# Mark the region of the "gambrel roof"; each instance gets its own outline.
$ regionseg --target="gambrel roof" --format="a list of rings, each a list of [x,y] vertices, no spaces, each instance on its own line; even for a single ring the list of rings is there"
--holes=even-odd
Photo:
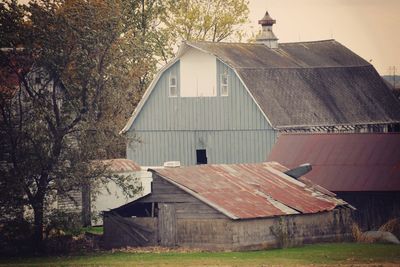
[[[271,49],[262,44],[220,43],[200,42],[187,43],[192,46],[214,55],[236,71],[274,128],[309,126],[344,125],[390,123],[400,121],[400,103],[394,98],[389,89],[372,65],[339,43],[333,40],[306,42],[279,44],[279,49]]]
[[[339,43],[334,40],[279,44],[279,48],[273,49],[261,44],[195,42],[187,42],[183,44],[176,58],[172,63],[176,62],[187,49],[193,48],[215,56],[234,70],[268,121],[274,129],[295,128],[308,128],[314,126],[354,125],[400,123],[400,103],[394,96],[372,65]],[[154,86],[153,84],[145,95],[133,116],[122,132],[126,132],[130,127]]]

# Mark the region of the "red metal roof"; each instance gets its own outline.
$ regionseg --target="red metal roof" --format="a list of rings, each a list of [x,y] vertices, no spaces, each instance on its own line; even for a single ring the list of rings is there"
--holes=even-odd
[[[101,160],[100,162],[103,164],[109,165],[108,167],[110,171],[115,172],[129,172],[140,171],[141,169],[139,165],[133,161],[128,159],[120,158],[116,158],[118,159]]]
[[[268,160],[276,161],[290,168],[292,168],[304,163],[310,163],[314,169],[307,174],[307,178],[331,191],[400,191],[400,134],[396,133],[378,133],[370,134],[364,133],[362,134],[284,134],[279,137],[268,158]]]
[[[228,216],[233,219],[239,219],[254,218],[303,213],[314,213],[333,209],[339,205],[345,205],[346,203],[329,195],[323,193],[319,190],[311,183],[299,181],[284,174],[281,170],[288,170],[274,161],[269,163],[220,165],[201,165],[185,167],[160,169],[154,170],[156,174]]]

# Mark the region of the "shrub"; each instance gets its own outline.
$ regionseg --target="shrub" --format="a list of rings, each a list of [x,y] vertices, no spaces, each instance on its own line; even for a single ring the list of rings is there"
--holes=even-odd
[[[400,238],[400,220],[399,218],[395,218],[388,221],[379,228],[379,231],[385,231],[390,232],[395,235],[399,240]]]
[[[78,235],[81,233],[81,229],[82,225],[80,213],[76,213],[60,211],[57,210],[48,215],[47,220],[45,232],[47,237],[67,234],[72,235]]]
[[[33,229],[30,223],[23,219],[14,219],[6,221],[0,223],[0,256],[14,256],[24,254],[28,254],[33,252],[32,247],[32,243]]]

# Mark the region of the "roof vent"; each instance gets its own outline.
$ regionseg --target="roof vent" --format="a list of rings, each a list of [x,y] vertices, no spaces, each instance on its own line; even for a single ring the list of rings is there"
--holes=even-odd
[[[180,161],[166,161],[168,162],[164,162],[163,166],[165,167],[172,168],[180,167],[181,166]]]
[[[264,16],[258,23],[262,25],[262,30],[261,34],[257,36],[256,41],[256,43],[260,43],[265,45],[269,47],[270,48],[278,48],[278,39],[273,32],[272,27],[276,22],[276,20],[272,19],[272,18],[267,11]]]
[[[285,172],[284,173],[293,178],[297,179],[302,176],[311,171],[312,169],[312,168],[311,164],[307,163],[301,165],[300,166],[289,170]]]

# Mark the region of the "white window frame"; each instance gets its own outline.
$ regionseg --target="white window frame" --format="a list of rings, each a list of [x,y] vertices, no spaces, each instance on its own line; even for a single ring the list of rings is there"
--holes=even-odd
[[[169,97],[178,97],[178,93],[177,78],[175,75],[170,75],[169,78]],[[173,88],[175,90],[175,94],[172,93]],[[172,80],[176,81],[175,82],[175,84],[172,84]]]
[[[220,95],[223,96],[228,96],[229,94],[229,78],[228,74],[224,73],[225,74],[221,74],[220,79]],[[224,83],[224,80],[226,80],[226,83]],[[222,89],[225,88],[226,88],[226,90]]]

